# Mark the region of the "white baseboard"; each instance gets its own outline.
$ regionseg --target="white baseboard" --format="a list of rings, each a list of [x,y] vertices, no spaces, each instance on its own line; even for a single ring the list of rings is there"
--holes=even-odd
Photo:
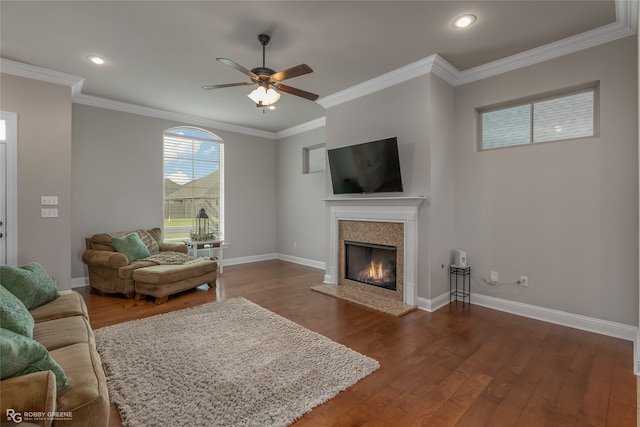
[[[506,300],[485,295],[472,293],[471,298],[471,303],[493,309],[548,322],[604,335],[631,341],[635,343],[638,336],[638,327],[580,315],[542,307]]]
[[[85,277],[73,278],[71,280],[71,288],[77,288],[87,286],[89,285],[89,279],[86,275]]]
[[[326,263],[324,262],[309,259],[283,254],[277,253],[277,259],[284,261],[302,265],[322,270],[326,270]]]
[[[269,260],[278,259],[278,253],[269,253],[267,254],[255,255],[251,256],[231,258],[224,258],[222,265],[227,266],[236,265]]]
[[[421,297],[417,297],[416,299],[419,310],[420,309],[431,312],[435,311],[449,303],[449,293],[445,293],[433,299],[428,299]]]

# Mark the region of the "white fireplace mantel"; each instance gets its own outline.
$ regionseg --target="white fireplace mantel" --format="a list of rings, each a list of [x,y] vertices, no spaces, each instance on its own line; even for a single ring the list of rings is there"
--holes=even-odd
[[[337,197],[324,199],[325,203],[330,206],[419,206],[424,202],[429,200],[429,198],[425,196],[402,196],[398,197]]]
[[[423,202],[428,201],[427,197],[419,196],[417,197],[365,197],[333,198],[324,200],[330,208],[329,235],[329,255],[327,268],[324,279],[325,283],[338,284],[338,276],[339,231],[338,224],[340,220],[361,221],[394,222],[404,224],[404,252],[405,256],[404,265],[404,294],[403,299],[405,304],[416,305],[416,300],[418,265],[418,209]]]

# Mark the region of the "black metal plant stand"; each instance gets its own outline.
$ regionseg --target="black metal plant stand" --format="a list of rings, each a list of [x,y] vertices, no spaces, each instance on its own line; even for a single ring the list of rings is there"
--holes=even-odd
[[[465,303],[465,297],[470,305],[470,283],[471,266],[462,267],[455,265],[450,265],[449,269],[450,299],[450,304],[453,300],[457,300],[462,297],[463,307]],[[462,281],[462,290],[458,289],[459,277]],[[455,278],[455,285],[454,282],[454,276]]]

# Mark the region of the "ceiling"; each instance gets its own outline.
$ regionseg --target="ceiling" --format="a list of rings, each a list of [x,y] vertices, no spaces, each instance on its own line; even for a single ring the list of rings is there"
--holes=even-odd
[[[0,5],[0,56],[5,59],[83,77],[81,94],[271,132],[278,132],[325,116],[322,99],[437,53],[460,72],[616,22],[616,0],[526,1],[175,1],[19,1],[1,0]],[[319,94],[320,100],[313,102],[285,93],[272,112],[258,108],[246,97],[253,85],[205,91],[200,86],[248,81],[247,76],[216,61],[216,57],[226,57],[249,69],[262,65],[262,48],[257,39],[259,33],[272,35],[266,50],[266,66],[278,71],[303,63],[310,65],[314,73],[286,80],[287,85]],[[464,30],[451,27],[452,18],[465,13],[474,13],[478,19],[474,25]],[[97,67],[85,59],[90,53],[106,57],[107,64]]]

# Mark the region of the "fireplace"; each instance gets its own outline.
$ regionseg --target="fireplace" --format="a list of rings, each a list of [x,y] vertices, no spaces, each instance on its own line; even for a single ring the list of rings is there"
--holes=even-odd
[[[337,198],[325,200],[330,207],[329,218],[329,254],[324,283],[355,288],[412,305],[416,305],[416,290],[418,263],[418,235],[417,231],[418,207],[427,199],[423,197],[379,197],[377,198]],[[385,288],[346,278],[346,247],[345,242],[366,242],[373,245],[387,247],[395,247],[395,290]]]
[[[351,280],[369,285],[376,286],[385,289],[396,291],[397,286],[396,277],[396,258],[397,248],[393,246],[350,241],[344,241],[345,247],[345,278]]]

